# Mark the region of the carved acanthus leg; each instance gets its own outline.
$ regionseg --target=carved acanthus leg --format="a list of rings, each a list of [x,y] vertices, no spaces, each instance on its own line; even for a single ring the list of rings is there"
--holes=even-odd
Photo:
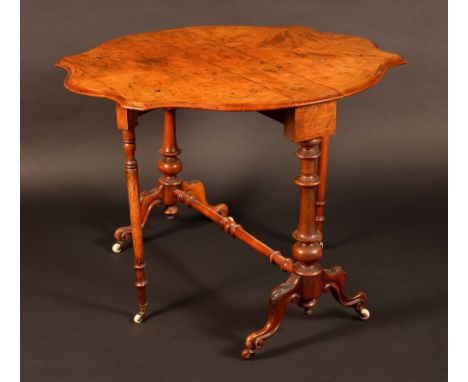
[[[277,331],[284,317],[289,302],[298,303],[301,297],[299,289],[300,277],[292,273],[289,278],[285,283],[281,284],[273,289],[270,295],[269,302],[269,314],[266,324],[261,329],[250,334],[246,340],[246,347],[241,354],[244,359],[249,359],[254,355],[256,351],[262,347],[265,341]]]
[[[325,198],[326,178],[327,172],[328,158],[329,136],[322,137],[320,148],[321,154],[318,161],[318,175],[320,178],[320,183],[317,188],[316,213],[316,222],[317,230],[323,233],[323,226],[325,218],[324,215],[324,207],[326,203]]]
[[[159,162],[159,170],[163,175],[159,178],[159,182],[163,187],[163,202],[165,206],[164,213],[168,219],[173,219],[178,211],[176,204],[177,204],[177,200],[174,194],[174,190],[180,188],[183,181],[176,176],[183,170],[182,162],[176,157],[182,152],[177,146],[176,134],[175,113],[175,109],[166,109],[164,112],[164,137],[162,146],[159,152],[162,156]]]
[[[347,297],[345,293],[345,287],[346,275],[344,270],[339,265],[325,270],[325,284],[323,288],[324,292],[330,290],[337,301],[342,305],[346,307],[353,307],[359,315],[361,319],[365,320],[370,317],[370,313],[368,309],[364,308],[364,306],[367,301],[367,295],[363,292],[359,292],[355,295],[351,297]]]
[[[147,282],[145,278],[145,265],[143,252],[142,223],[137,162],[135,158],[135,154],[136,146],[134,129],[137,123],[137,117],[133,111],[126,110],[117,106],[117,117],[118,127],[122,130],[123,140],[123,148],[125,155],[125,169],[126,175],[132,233],[135,276],[135,285],[137,289],[139,310],[134,318],[134,322],[140,323],[147,310],[146,288]]]
[[[211,208],[216,212],[223,216],[228,216],[228,206],[223,203],[215,205],[211,205],[207,202],[206,197],[206,193],[205,188],[202,182],[198,180],[194,180],[190,182],[183,182],[181,187],[182,191],[186,192],[194,197],[195,199]]]
[[[150,190],[145,190],[140,193],[140,207],[141,211],[140,213],[142,220],[142,227],[143,229],[149,217],[149,215],[153,207],[158,206],[162,204],[162,199],[163,195],[162,190],[162,186],[160,185]],[[125,241],[131,240],[132,231],[131,226],[125,226],[119,228],[115,231],[114,236],[117,242],[118,246],[114,244],[113,248],[114,252],[118,253],[120,252],[122,243]]]

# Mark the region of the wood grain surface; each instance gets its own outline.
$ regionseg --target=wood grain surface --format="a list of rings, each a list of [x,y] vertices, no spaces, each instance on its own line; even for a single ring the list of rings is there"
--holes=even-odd
[[[234,111],[265,110],[303,106],[339,99],[364,90],[378,83],[388,69],[406,62],[401,56],[378,49],[374,43],[364,38],[323,32],[300,26],[274,27],[234,26],[201,26],[195,27],[157,31],[120,37],[106,42],[91,50],[75,55],[62,58],[55,64],[69,72],[64,85],[70,90],[77,93],[114,100],[123,108],[143,111],[160,108],[185,108]]]

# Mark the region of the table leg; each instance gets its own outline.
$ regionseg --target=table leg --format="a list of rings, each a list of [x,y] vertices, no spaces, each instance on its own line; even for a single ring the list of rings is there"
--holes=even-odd
[[[164,213],[168,219],[173,219],[178,212],[178,209],[176,205],[178,201],[174,195],[174,190],[180,188],[182,184],[182,180],[177,175],[182,171],[183,167],[181,160],[177,157],[181,152],[177,145],[176,132],[175,113],[175,109],[166,109],[164,112],[164,137],[162,146],[159,152],[162,157],[159,161],[159,169],[162,175],[159,179],[159,183],[163,186],[163,202],[165,206]]]
[[[316,213],[316,220],[317,230],[323,233],[323,226],[325,218],[324,215],[325,198],[326,178],[327,172],[328,158],[329,136],[324,136],[321,141],[320,148],[321,154],[318,160],[318,174],[320,178],[320,183],[317,188]]]
[[[135,158],[136,143],[135,142],[135,132],[133,127],[122,131],[123,139],[123,149],[126,157],[125,162],[125,166],[129,204],[133,246],[134,262],[134,267],[136,275],[135,286],[137,287],[139,311],[134,317],[134,323],[141,323],[147,310],[146,288],[147,282],[145,278],[145,265],[143,251],[142,226],[142,220],[140,207],[140,199],[137,160]]]
[[[175,109],[166,109],[164,112],[164,137],[162,146],[159,152],[162,157],[158,163],[158,167],[161,174],[157,186],[150,190],[140,192],[140,206],[141,226],[144,227],[154,206],[164,206],[164,213],[167,219],[173,219],[178,212],[177,204],[178,202],[177,198],[174,194],[175,191],[180,189],[191,194],[199,201],[211,207],[224,216],[228,215],[228,209],[226,205],[222,203],[217,205],[209,205],[206,199],[205,187],[201,181],[197,180],[193,180],[189,182],[183,181],[177,176],[183,169],[182,161],[177,157],[181,152],[177,145],[176,132]],[[113,253],[120,253],[123,247],[124,242],[132,239],[132,226],[125,226],[117,229],[114,234],[116,241],[112,247]]]
[[[260,329],[250,334],[246,340],[246,347],[242,353],[243,359],[250,359],[278,329],[286,312],[287,305],[291,302],[301,306],[306,314],[311,314],[313,308],[322,292],[331,291],[338,302],[347,307],[353,307],[363,320],[369,319],[370,312],[363,307],[368,298],[362,291],[350,298],[345,295],[345,275],[341,267],[334,267],[330,269],[325,269],[319,264],[323,251],[321,244],[322,234],[317,228],[316,219],[317,190],[321,180],[318,174],[316,163],[320,153],[319,146],[321,139],[313,139],[299,143],[300,147],[295,153],[300,162],[300,173],[293,182],[300,187],[299,225],[292,235],[296,241],[292,248],[292,257],[294,261],[288,281],[273,289],[269,301],[270,311],[265,325]]]

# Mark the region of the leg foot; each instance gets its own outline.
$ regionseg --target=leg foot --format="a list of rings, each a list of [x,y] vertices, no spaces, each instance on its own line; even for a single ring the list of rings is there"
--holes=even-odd
[[[139,324],[143,321],[144,313],[138,313],[134,316],[133,321],[134,323]]]
[[[259,330],[252,333],[246,338],[246,348],[242,353],[242,357],[245,359],[251,359],[254,353],[262,347],[265,341],[277,331],[284,317],[288,303],[292,302],[296,302],[300,300],[299,288],[300,276],[293,274],[292,273],[287,281],[272,290],[269,301],[270,310],[266,324]]]
[[[167,220],[174,220],[174,219],[178,212],[178,208],[175,206],[168,206],[164,211],[164,215],[165,215]]]
[[[114,234],[114,238],[115,238],[117,243],[123,244],[126,241],[130,241],[132,238],[132,231],[131,226],[123,226],[125,227],[120,227],[115,230]]]
[[[370,313],[368,309],[364,308],[364,306],[367,301],[367,295],[363,292],[359,292],[355,295],[351,297],[347,297],[345,293],[345,285],[346,275],[343,269],[337,266],[326,270],[325,271],[326,282],[323,288],[324,291],[332,290],[331,291],[334,297],[340,304],[346,307],[353,307],[359,315],[361,319],[366,320],[370,317]]]
[[[248,360],[252,358],[255,354],[255,351],[250,349],[244,349],[241,355],[244,360]]]
[[[144,320],[144,318],[146,315],[148,305],[147,303],[143,305],[140,305],[139,303],[139,309],[138,313],[134,315],[133,320],[134,323],[139,324]]]
[[[306,315],[311,316],[313,313],[313,309],[317,303],[317,299],[313,299],[305,303],[302,303],[301,305],[304,309],[303,313]]]
[[[370,311],[366,308],[362,308],[358,310],[359,317],[363,320],[368,320],[370,317]]]
[[[149,215],[151,211],[154,206],[159,206],[162,202],[162,185],[157,187],[150,190],[141,191],[140,195],[140,214],[142,221],[141,226],[144,227],[148,219]],[[122,249],[122,244],[126,241],[132,240],[132,230],[131,226],[125,226],[119,228],[115,231],[114,235],[116,242],[112,248],[114,253],[119,253]],[[120,250],[116,252],[117,248],[117,244],[120,244]]]

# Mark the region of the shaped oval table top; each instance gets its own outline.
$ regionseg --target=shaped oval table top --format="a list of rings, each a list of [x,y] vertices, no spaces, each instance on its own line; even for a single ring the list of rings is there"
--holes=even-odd
[[[184,108],[233,111],[265,110],[303,106],[343,98],[375,85],[389,68],[407,62],[401,56],[378,49],[374,43],[364,38],[323,32],[300,26],[276,27],[230,26],[203,26],[150,32],[125,36],[108,41],[88,51],[61,59],[55,64],[69,72],[64,85],[71,91],[82,94],[112,99],[124,108],[144,111],[159,108]]]

